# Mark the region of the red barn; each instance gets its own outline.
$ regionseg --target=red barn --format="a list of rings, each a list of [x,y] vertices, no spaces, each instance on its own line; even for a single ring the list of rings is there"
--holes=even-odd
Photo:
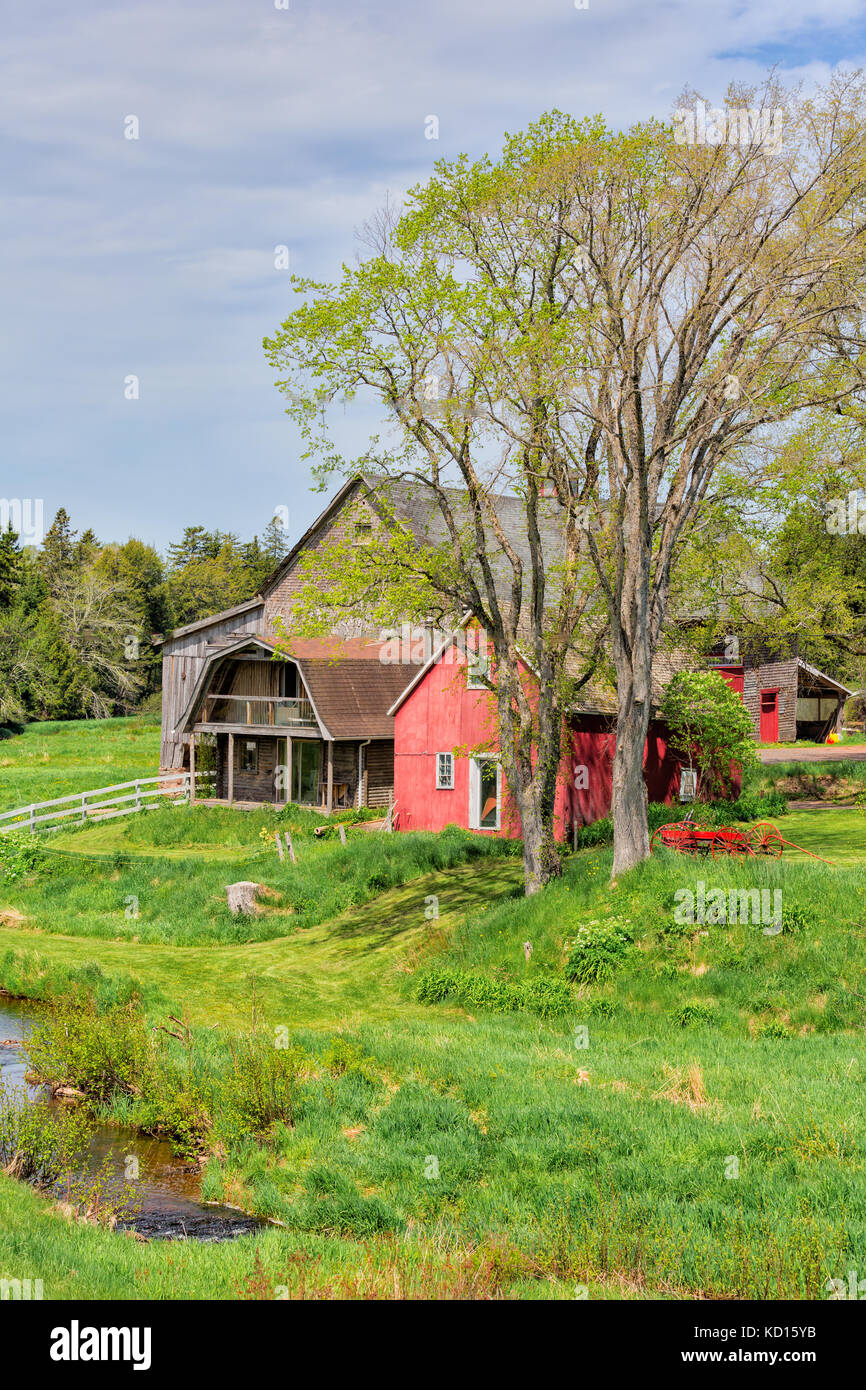
[[[449,824],[510,837],[521,836],[520,820],[506,787],[499,762],[495,696],[473,679],[473,667],[453,638],[430,658],[389,711],[395,719],[394,801],[399,829],[439,831]],[[610,708],[575,709],[569,716],[566,747],[559,773],[555,812],[556,836],[562,840],[570,836],[572,829],[610,814],[616,719]],[[665,724],[652,719],[645,747],[644,772],[650,801],[670,802],[679,798],[682,763],[668,748]],[[533,679],[525,667],[525,678]]]

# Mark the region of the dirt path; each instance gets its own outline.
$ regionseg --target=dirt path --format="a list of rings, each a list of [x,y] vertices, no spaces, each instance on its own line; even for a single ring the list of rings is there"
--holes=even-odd
[[[768,748],[758,750],[759,759],[763,764],[804,762],[805,763],[839,761],[866,761],[866,744],[852,744],[848,745],[824,745],[816,747]]]

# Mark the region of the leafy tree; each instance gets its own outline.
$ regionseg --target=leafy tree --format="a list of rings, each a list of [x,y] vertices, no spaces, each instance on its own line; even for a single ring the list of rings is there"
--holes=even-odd
[[[161,679],[161,654],[152,644],[153,635],[168,632],[173,625],[169,594],[162,561],[156,550],[137,539],[132,538],[122,545],[110,546],[103,549],[96,564],[96,571],[105,578],[122,598],[133,618],[131,629],[124,641],[125,650],[135,646],[138,655],[130,658],[136,662],[136,670],[147,691],[157,690]],[[136,640],[131,644],[127,640],[130,636]]]
[[[115,713],[118,705],[123,709],[131,707],[144,685],[143,673],[137,668],[140,654],[136,630],[137,612],[128,596],[118,592],[110,581],[92,566],[75,577],[55,603],[54,615],[61,628],[75,668],[74,688],[88,717],[103,718]]]
[[[280,517],[275,515],[269,522],[264,531],[262,539],[262,553],[269,567],[269,572],[277,567],[289,552],[290,547],[286,529]]]
[[[32,712],[34,705],[34,693],[39,677],[39,660],[33,628],[33,621],[17,609],[0,609],[0,724],[25,722]]]
[[[478,620],[497,654],[496,698],[505,775],[523,824],[527,891],[534,891],[559,868],[553,838],[553,807],[568,670],[596,650],[585,629],[603,611],[617,687],[617,740],[613,771],[614,875],[649,854],[643,751],[651,711],[652,661],[664,635],[677,566],[688,541],[734,493],[763,475],[798,414],[849,403],[860,381],[864,160],[863,82],[857,77],[834,80],[812,99],[767,84],[761,95],[732,88],[728,109],[785,107],[784,132],[754,130],[750,143],[681,144],[671,128],[654,121],[618,134],[599,118],[578,122],[555,111],[506,143],[500,160],[441,162],[398,222],[373,229],[372,255],[333,285],[294,281],[305,301],[264,345],[320,476],[369,466],[414,484],[446,537],[426,577],[448,576],[451,597]],[[331,405],[370,392],[388,412],[388,437],[375,436],[363,461],[343,459],[330,434]],[[497,494],[518,499],[527,544],[513,546],[498,520]],[[518,676],[522,658],[539,674],[538,699],[530,700]],[[555,491],[555,535],[551,537],[549,489]]]
[[[696,773],[696,790],[710,796],[722,793],[730,779],[732,762],[744,769],[756,765],[758,761],[752,734],[752,720],[740,697],[717,671],[683,672],[676,672],[666,690],[660,710],[661,717],[669,724],[671,746],[687,758],[690,769]]]

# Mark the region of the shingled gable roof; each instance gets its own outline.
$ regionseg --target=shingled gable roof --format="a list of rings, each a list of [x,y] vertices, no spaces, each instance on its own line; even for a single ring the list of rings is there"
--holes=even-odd
[[[394,739],[394,721],[388,710],[408,681],[407,667],[396,664],[385,664],[367,659],[299,659],[298,663],[304,682],[314,704],[334,740],[347,740],[359,738]]]
[[[261,587],[258,598],[262,599],[276,586],[314,536],[357,494],[370,504],[383,520],[392,520],[404,528],[420,543],[435,545],[450,543],[450,536],[444,519],[431,489],[420,482],[358,473],[345,483]],[[508,542],[528,569],[531,563],[524,502],[520,497],[500,494],[491,496],[496,513]],[[547,567],[554,563],[560,543],[559,504],[554,498],[541,498],[539,504],[539,525]],[[469,519],[468,499],[464,488],[444,488],[458,524],[463,526]],[[510,583],[511,568],[503,552],[491,543],[491,557],[502,572],[502,578]]]
[[[356,642],[340,643],[329,639],[325,642],[297,642],[289,655],[299,668],[323,737],[335,741],[373,738],[393,739],[395,723],[387,710],[407,682],[409,677],[405,666],[380,662],[377,651],[359,654],[359,649],[368,645]],[[236,640],[214,644],[206,659],[179,726],[185,729],[190,726],[215,664],[227,656],[238,656],[251,647],[273,653],[277,646],[261,637],[248,634]]]

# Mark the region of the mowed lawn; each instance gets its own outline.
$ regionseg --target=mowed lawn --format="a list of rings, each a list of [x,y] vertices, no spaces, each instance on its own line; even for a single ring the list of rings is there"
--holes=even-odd
[[[210,1158],[204,1192],[283,1224],[227,1246],[148,1246],[64,1221],[34,1194],[0,1178],[0,1273],[46,1279],[45,1297],[276,1297],[458,1297],[589,1298],[823,1298],[826,1280],[866,1265],[866,1126],[862,1108],[866,985],[866,820],[857,810],[802,812],[778,819],[782,835],[838,863],[833,869],[792,851],[777,861],[693,861],[663,852],[610,888],[610,850],[589,850],[569,858],[563,879],[529,901],[519,896],[520,861],[502,856],[459,862],[460,842],[443,837],[351,835],[346,850],[298,832],[299,869],[261,855],[268,814],[166,811],[64,835],[66,851],[0,892],[0,979],[10,980],[22,959],[43,978],[96,963],[107,975],[134,975],[148,990],[153,1023],[184,1014],[194,1030],[200,1066],[219,1058],[225,1033],[248,1026],[254,999],[268,1029],[285,1028],[310,1057],[307,1095],[294,1125]],[[625,925],[631,941],[609,978],[574,988],[572,1007],[555,1017],[504,1009],[492,987],[564,978],[564,963],[582,924],[613,919]],[[678,893],[706,888],[782,890],[787,929],[767,936],[759,924],[723,922],[685,930],[673,918]],[[231,926],[220,898],[228,869],[268,884],[261,917]],[[437,971],[442,1002],[421,1004],[417,985]],[[137,883],[141,918],[125,920],[122,902]],[[239,855],[232,863],[206,853],[219,846]],[[176,944],[206,931],[207,944]]]
[[[518,890],[522,874],[518,862],[495,860],[461,866],[421,878],[387,892],[345,914],[310,927],[295,929],[291,917],[280,916],[277,939],[243,944],[197,947],[103,940],[38,931],[38,917],[29,929],[14,929],[0,907],[0,948],[36,951],[46,970],[54,964],[77,968],[95,960],[109,974],[130,974],[146,985],[155,987],[171,1004],[187,1009],[191,1023],[242,1026],[250,1020],[250,982],[254,978],[260,998],[282,1023],[328,1027],[362,1010],[365,1017],[388,1017],[401,1010],[420,1016],[421,1006],[407,1004],[396,988],[398,973],[405,973],[408,956],[436,931],[449,932],[458,918],[470,912],[480,912]],[[431,922],[425,915],[435,895],[439,919]]]

